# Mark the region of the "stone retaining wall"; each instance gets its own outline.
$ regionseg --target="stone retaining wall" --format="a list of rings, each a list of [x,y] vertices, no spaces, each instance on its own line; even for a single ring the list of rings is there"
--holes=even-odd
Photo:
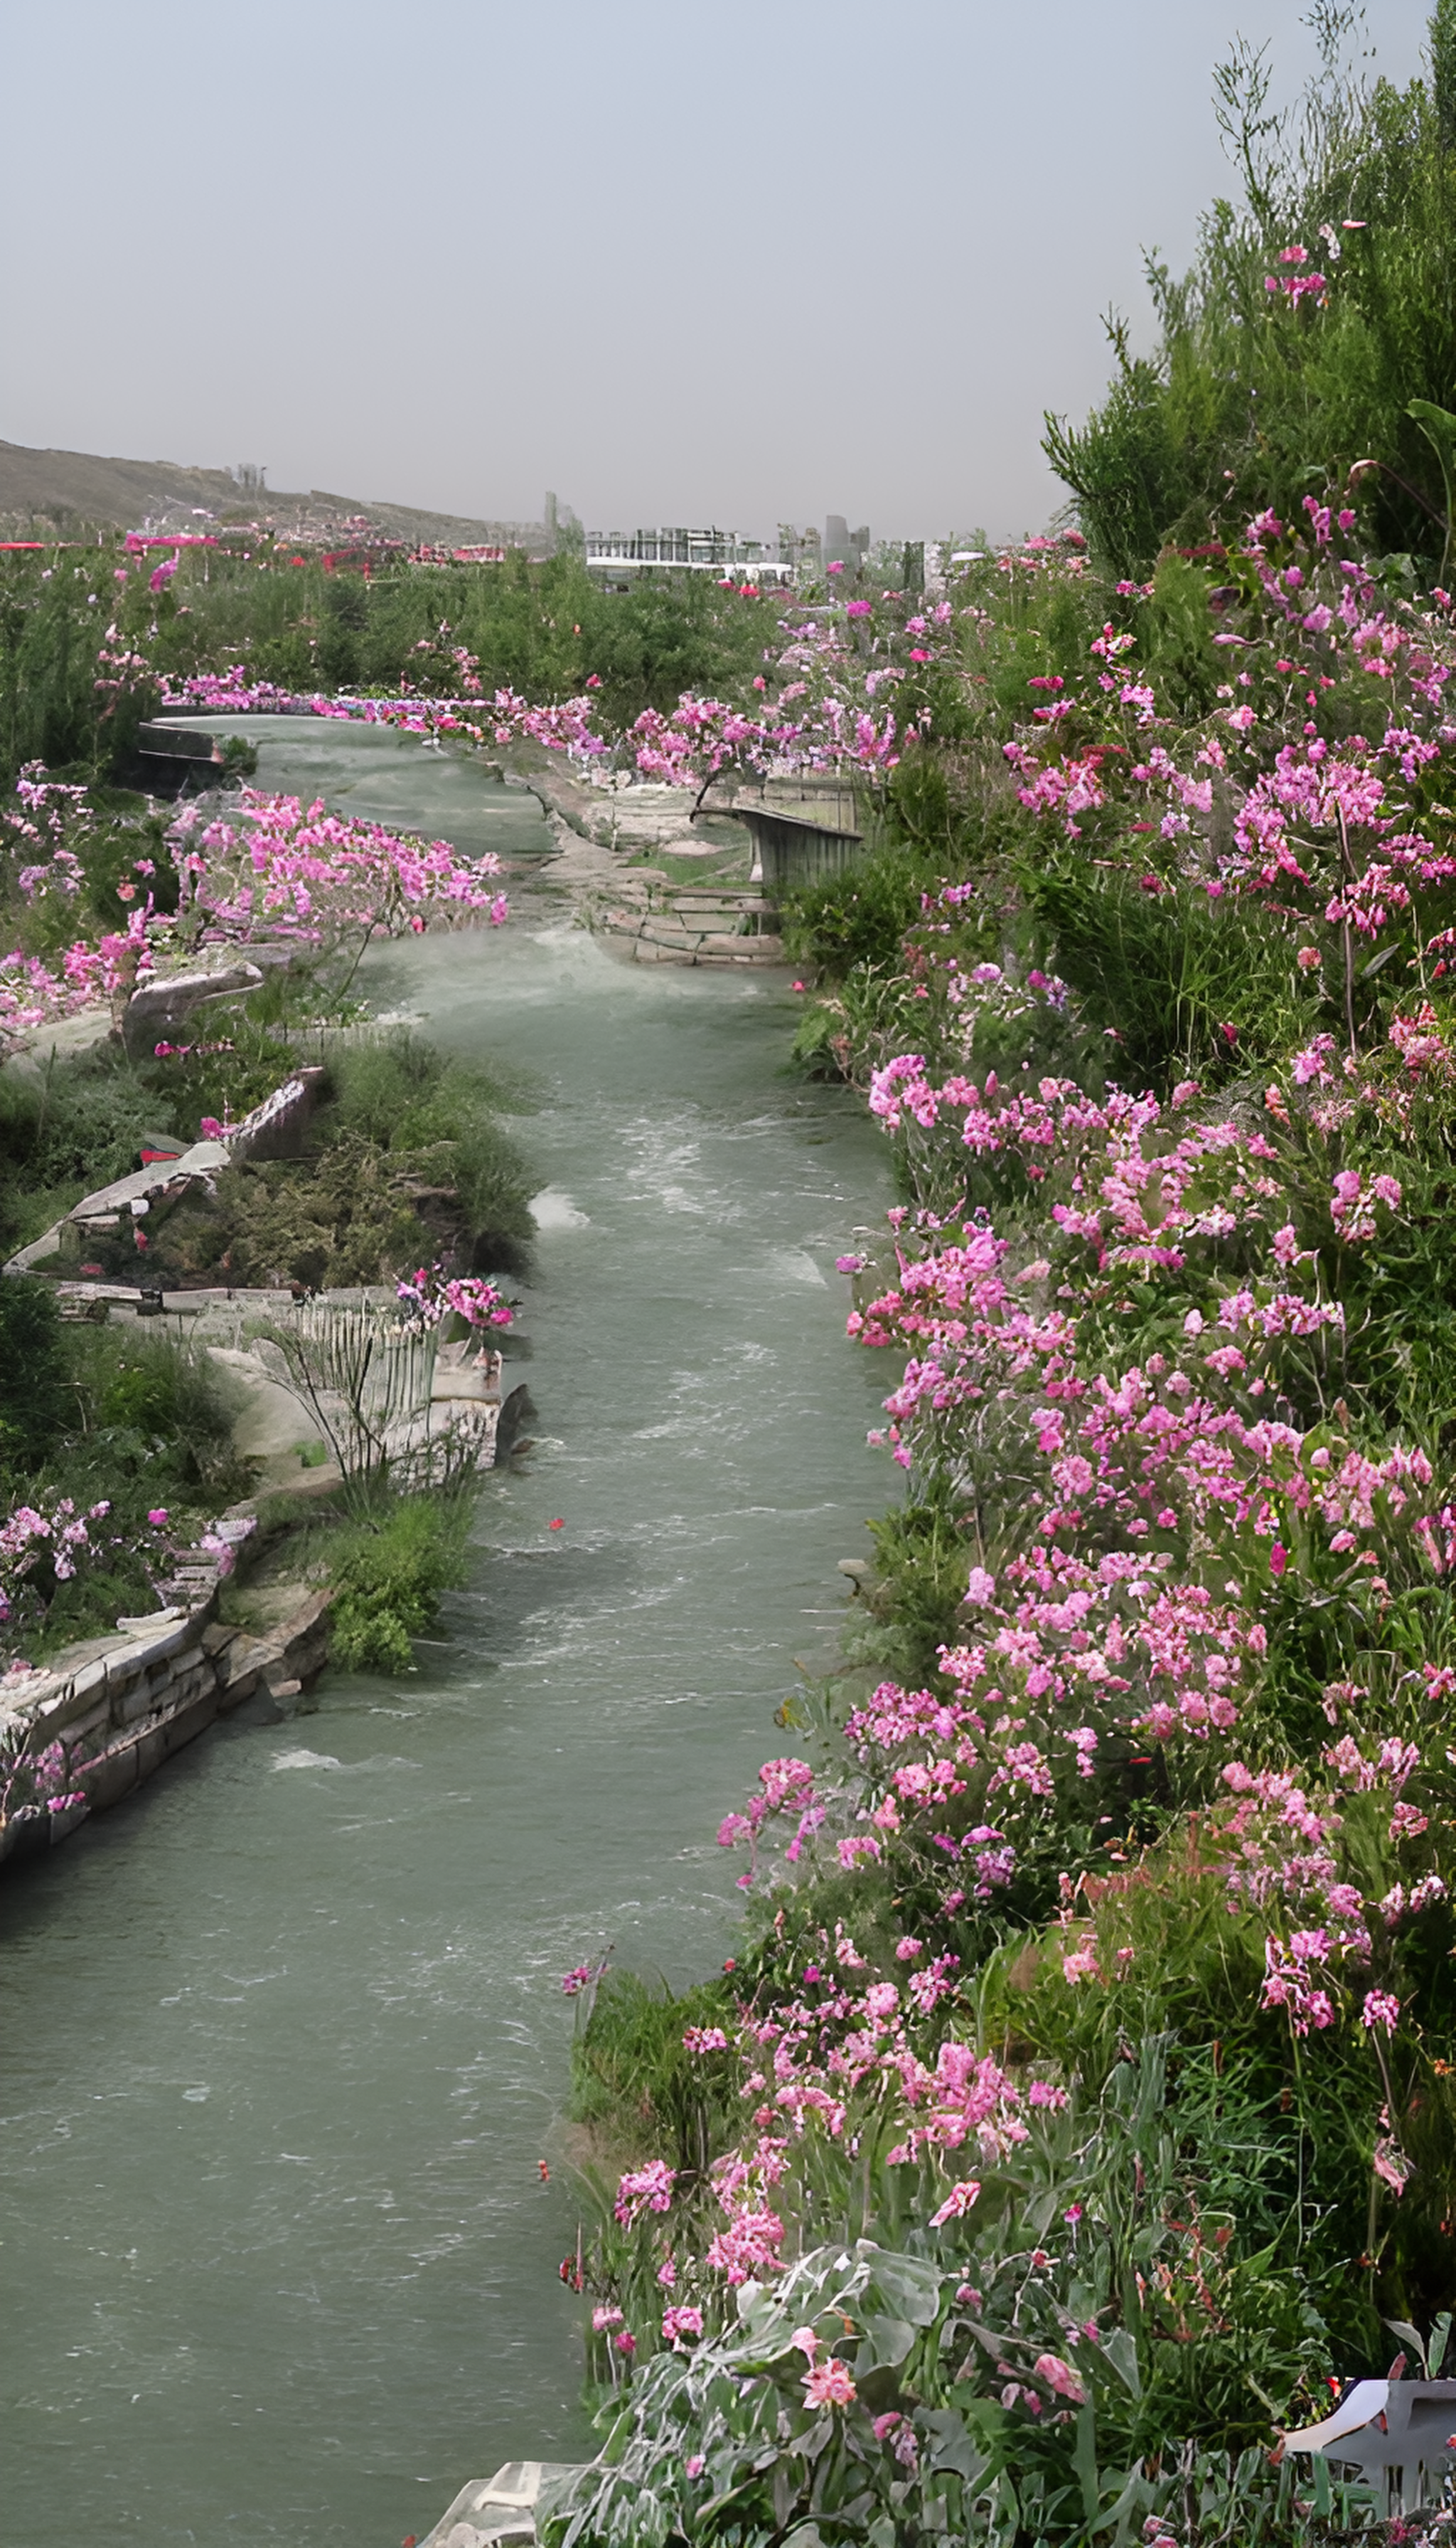
[[[65,1761],[64,1789],[85,1799],[58,1812],[46,1806],[27,1807],[0,1821],[0,1861],[58,1843],[89,1814],[111,1808],[216,1718],[263,1687],[278,1701],[293,1699],[321,1669],[326,1656],[328,1590],[313,1594],[278,1630],[263,1638],[216,1622],[221,1570],[214,1560],[188,1566],[183,1602],[152,1629],[97,1640],[58,1659],[52,1668],[0,1681],[0,1738],[8,1750],[21,1737],[33,1758],[59,1742]]]

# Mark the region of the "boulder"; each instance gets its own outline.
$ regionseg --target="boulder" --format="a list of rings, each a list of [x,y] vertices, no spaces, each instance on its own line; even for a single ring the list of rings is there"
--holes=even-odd
[[[258,987],[265,977],[257,964],[241,959],[228,966],[147,980],[133,992],[124,1014],[123,1037],[127,1054],[132,1061],[150,1057],[157,1043],[184,1040],[194,1011],[203,1002],[241,996]]]

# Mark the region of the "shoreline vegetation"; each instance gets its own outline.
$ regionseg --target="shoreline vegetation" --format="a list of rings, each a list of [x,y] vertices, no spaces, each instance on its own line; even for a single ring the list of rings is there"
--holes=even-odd
[[[600,2456],[545,2491],[536,2525],[553,2546],[681,2540],[1251,2543],[1444,2536],[1442,2445],[1423,2513],[1282,2442],[1360,2375],[1439,2376],[1455,2298],[1453,1339],[1448,1251],[1455,1073],[1450,567],[1452,309],[1437,268],[1456,230],[1456,18],[1440,11],[1426,84],[1362,98],[1337,69],[1338,13],[1324,12],[1325,69],[1283,160],[1268,147],[1260,64],[1235,60],[1222,87],[1248,204],[1212,215],[1198,274],[1160,299],[1164,343],[1059,450],[1079,501],[1073,525],[972,565],[939,608],[856,589],[775,673],[895,699],[898,731],[879,769],[892,842],[784,915],[803,999],[799,1062],[854,1081],[895,1144],[901,1203],[846,1254],[853,1337],[890,1364],[884,1445],[906,1475],[906,1503],[880,1523],[837,1676],[787,1702],[781,1751],[720,1830],[749,1898],[724,1973],[680,1997],[588,1960],[565,1981],[578,2009],[573,2112],[587,2140],[583,2241],[560,2269],[587,2304]]]
[[[344,1670],[406,1670],[441,1591],[462,1575],[472,1480],[495,1456],[502,1391],[492,1337],[513,1315],[500,1284],[530,1264],[530,1173],[500,1119],[524,1092],[444,1058],[407,1027],[372,1020],[351,987],[364,947],[382,936],[507,917],[499,864],[243,787],[171,808],[27,766],[3,818],[0,907],[15,940],[0,1000],[0,1245],[9,1261],[0,1289],[0,1851],[70,1830],[86,1806],[112,1801],[136,1706],[157,1719],[142,1774],[207,1717],[189,1680],[163,1674],[119,1725],[84,1702],[98,1671],[127,1684],[137,1639],[165,1647],[172,1628],[241,1640],[217,1704],[236,1704],[242,1650],[293,1642],[316,1674],[327,1650]],[[299,1689],[280,1661],[268,1686]]]
[[[746,1901],[723,1972],[676,1996],[593,1952],[569,1975],[583,2233],[559,2271],[583,2301],[599,2457],[551,2487],[535,2517],[549,2547],[907,2548],[929,2536],[1001,2548],[1291,2548],[1444,2537],[1450,2507],[1402,2508],[1287,2442],[1356,2377],[1441,2374],[1456,2305],[1456,1323],[1448,1230],[1456,1180],[1456,604],[1448,588],[1456,504],[1456,0],[1432,18],[1428,77],[1366,91],[1343,65],[1353,15],[1317,6],[1322,68],[1295,120],[1271,116],[1264,58],[1238,49],[1218,82],[1241,202],[1214,207],[1190,277],[1152,276],[1162,341],[1144,361],[1114,328],[1115,381],[1086,425],[1046,429],[1075,516],[921,594],[860,570],[772,607],[755,592],[650,587],[617,610],[570,560],[348,583],[279,557],[119,563],[101,619],[102,560],[4,567],[6,692],[32,668],[5,741],[34,838],[17,858],[0,1008],[15,1034],[136,987],[188,925],[254,945],[262,918],[358,940],[493,894],[446,851],[318,836],[328,818],[257,797],[200,830],[95,793],[85,826],[65,791],[123,786],[137,724],[156,710],[318,712],[703,790],[832,773],[873,801],[884,844],[783,910],[801,1009],[796,1061],[859,1087],[894,1148],[900,1195],[887,1229],[845,1234],[851,1338],[886,1358],[884,1447],[905,1480],[858,1582],[840,1671],[785,1702],[782,1747],[718,1829]]]

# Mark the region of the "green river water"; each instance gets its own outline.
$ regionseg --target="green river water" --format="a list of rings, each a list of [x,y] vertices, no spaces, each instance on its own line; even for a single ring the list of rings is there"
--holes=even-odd
[[[3,1888],[0,2203],[6,2250],[0,2536],[17,2548],[144,2542],[147,2548],[388,2548],[428,2528],[463,2482],[511,2456],[585,2456],[579,2311],[555,2273],[576,2225],[555,2155],[573,2019],[559,1976],[601,1952],[683,1982],[723,1956],[738,1896],[714,1830],[784,1739],[773,1721],[800,1656],[825,1656],[845,1601],[836,1559],[860,1554],[894,1474],[864,1442],[889,1376],[846,1344],[835,1257],[889,1199],[884,1154],[854,1097],[784,1075],[795,1002],[784,978],[626,966],[579,929],[537,865],[552,843],[534,800],[387,731],[289,722],[263,726],[259,783],[299,790],[514,862],[511,924],[385,950],[372,987],[449,1050],[523,1064],[540,1095],[518,1132],[541,1179],[539,1262],[523,1308],[537,1446],[482,1495],[471,1579],[400,1681],[325,1676],[304,1716],[216,1727],[131,1801]]]

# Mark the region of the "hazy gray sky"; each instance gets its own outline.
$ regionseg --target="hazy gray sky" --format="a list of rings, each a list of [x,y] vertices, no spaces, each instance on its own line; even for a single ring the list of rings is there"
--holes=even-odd
[[[549,485],[596,528],[710,519],[751,532],[839,510],[887,534],[1035,527],[1060,496],[1037,449],[1042,410],[1082,411],[1107,377],[1100,314],[1112,301],[1146,327],[1140,248],[1186,260],[1202,206],[1231,185],[1210,107],[1210,70],[1235,33],[1272,42],[1283,91],[1292,93],[1314,58],[1299,0],[12,0],[0,38],[5,273],[0,436],[20,442],[211,464],[257,460],[274,486],[324,488],[486,514],[533,517]],[[1429,0],[1371,0],[1367,24],[1381,72],[1404,82],[1417,67]]]

